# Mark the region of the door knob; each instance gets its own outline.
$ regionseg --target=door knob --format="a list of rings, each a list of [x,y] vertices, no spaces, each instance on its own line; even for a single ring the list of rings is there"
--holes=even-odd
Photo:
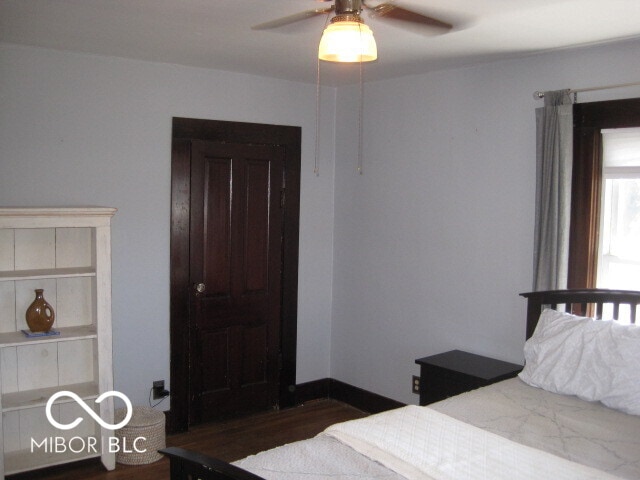
[[[203,293],[206,289],[206,285],[203,283],[198,283],[194,285],[194,289],[199,293]]]

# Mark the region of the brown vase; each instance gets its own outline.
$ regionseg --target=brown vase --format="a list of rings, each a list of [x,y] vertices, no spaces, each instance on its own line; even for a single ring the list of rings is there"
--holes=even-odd
[[[29,328],[32,332],[48,332],[52,327],[55,317],[54,311],[50,304],[43,298],[43,289],[36,289],[35,292],[36,296],[34,300],[28,308],[26,312],[26,321]]]

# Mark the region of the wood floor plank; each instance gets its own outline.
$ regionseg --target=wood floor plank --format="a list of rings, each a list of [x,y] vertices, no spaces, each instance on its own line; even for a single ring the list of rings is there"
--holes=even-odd
[[[330,399],[312,401],[300,406],[280,411],[272,411],[253,415],[246,418],[209,423],[192,427],[189,432],[167,436],[167,446],[176,446],[193,450],[230,462],[261,451],[291,442],[313,437],[330,425],[340,422],[363,417],[367,414],[346,404]],[[90,460],[42,470],[9,476],[6,479],[15,480],[37,479],[42,480],[123,480],[127,479],[146,480],[169,479],[169,463],[166,458],[149,465],[132,466],[117,464],[116,469],[110,472],[106,472],[98,460]]]

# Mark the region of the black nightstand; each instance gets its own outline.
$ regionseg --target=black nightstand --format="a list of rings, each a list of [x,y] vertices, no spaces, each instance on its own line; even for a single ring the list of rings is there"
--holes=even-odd
[[[522,370],[523,366],[457,350],[447,352],[415,360],[420,366],[420,405],[426,405],[440,400],[503,380],[514,377]]]

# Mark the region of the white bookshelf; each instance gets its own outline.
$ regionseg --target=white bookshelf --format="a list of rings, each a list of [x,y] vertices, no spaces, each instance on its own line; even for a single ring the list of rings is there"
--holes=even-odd
[[[74,392],[108,423],[113,424],[114,407],[112,398],[106,398],[98,405],[94,401],[101,393],[113,390],[111,316],[111,281],[110,224],[116,209],[101,207],[80,208],[0,208],[0,408],[2,412],[0,424],[0,478],[12,474],[97,456],[108,470],[115,468],[115,454],[101,449],[102,442],[113,433],[101,428],[85,411],[70,398],[61,396],[52,406],[52,414],[59,422],[67,424],[79,416],[85,419],[72,430],[58,430],[48,422],[45,413],[46,404],[51,395],[62,390]],[[44,289],[44,297],[56,312],[54,327],[61,335],[41,337],[26,337],[21,331],[27,327],[24,313],[35,297],[35,288]],[[75,451],[60,452],[55,449],[33,447],[32,438],[40,446],[44,440],[62,436]],[[88,447],[94,441],[96,449]],[[81,448],[84,440],[88,448]]]

